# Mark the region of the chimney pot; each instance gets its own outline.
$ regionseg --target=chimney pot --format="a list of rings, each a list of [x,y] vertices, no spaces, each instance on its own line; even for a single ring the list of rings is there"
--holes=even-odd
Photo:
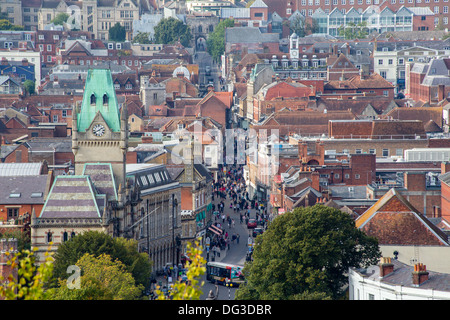
[[[382,257],[380,260],[380,265],[379,263],[380,271],[380,277],[383,277],[393,272],[394,270],[394,266],[391,262],[391,258],[389,257]]]
[[[429,273],[430,272],[426,271],[426,265],[423,265],[423,263],[418,263],[414,265],[414,270],[412,274],[412,277],[413,285],[418,286],[419,286],[424,282],[428,280]]]

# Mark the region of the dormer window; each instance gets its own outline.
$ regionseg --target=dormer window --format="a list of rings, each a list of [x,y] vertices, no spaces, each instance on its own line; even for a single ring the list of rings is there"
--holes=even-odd
[[[108,105],[109,101],[108,95],[105,93],[103,96],[103,105]]]
[[[91,105],[95,105],[96,103],[96,98],[95,94],[91,94],[90,99],[90,103]]]

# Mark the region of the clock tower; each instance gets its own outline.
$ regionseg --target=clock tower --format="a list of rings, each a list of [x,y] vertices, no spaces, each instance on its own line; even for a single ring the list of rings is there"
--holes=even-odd
[[[294,32],[289,38],[290,43],[289,50],[291,60],[294,59],[299,59],[299,40],[298,35]]]
[[[111,164],[116,188],[123,190],[125,186],[126,164],[126,155],[128,140],[126,106],[124,105],[120,111],[119,106],[115,92],[110,70],[106,69],[90,69],[87,74],[82,102],[74,107],[72,127],[72,150],[75,156],[75,175],[82,175],[85,164],[92,163],[106,163]]]

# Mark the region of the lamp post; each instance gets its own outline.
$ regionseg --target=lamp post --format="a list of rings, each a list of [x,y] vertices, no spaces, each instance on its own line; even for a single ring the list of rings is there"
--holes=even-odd
[[[178,202],[176,198],[175,199],[175,194],[172,194],[172,223],[173,221],[172,230],[172,262],[174,267],[176,265],[175,256],[176,243],[175,238],[175,228],[177,224],[175,212],[176,214],[176,208],[178,204]]]

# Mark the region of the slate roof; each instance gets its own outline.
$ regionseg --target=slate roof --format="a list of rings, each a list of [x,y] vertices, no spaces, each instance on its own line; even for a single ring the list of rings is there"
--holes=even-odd
[[[44,204],[44,196],[46,192],[47,182],[47,175],[29,175],[27,176],[2,176],[0,186],[0,202],[2,205],[15,204]],[[11,197],[10,194],[16,194],[16,196]]]
[[[117,195],[113,172],[111,164],[107,163],[88,163],[84,165],[83,171],[83,175],[89,176],[96,189],[98,194],[105,194],[108,198],[112,198],[117,201]]]
[[[151,163],[139,164],[127,164],[126,168],[127,176],[133,176],[136,182],[139,186],[142,194],[147,194],[153,192],[154,188],[161,187],[168,185],[174,182],[174,181],[168,170],[167,170],[165,165]]]
[[[88,176],[57,176],[48,196],[41,214],[40,218],[101,218],[101,213],[97,204],[96,193],[92,182]]]
[[[52,138],[34,138],[26,142],[32,152],[45,151],[51,150],[52,152],[54,148],[56,152],[65,152],[72,153],[72,137],[64,137],[60,138],[54,137]]]
[[[413,279],[412,274],[414,270],[414,266],[407,265],[395,259],[391,259],[391,262],[394,266],[394,271],[381,278],[380,275],[380,269],[379,265],[374,265],[362,270],[354,270],[362,275],[374,281],[378,281],[386,284],[417,288],[417,286],[413,284],[412,279]],[[426,289],[438,291],[450,291],[450,275],[448,274],[431,271],[432,270],[427,270],[428,274],[428,280],[424,282],[420,285],[420,289]]]
[[[274,42],[279,43],[279,33],[262,33],[259,28],[253,27],[232,27],[230,28],[226,28],[225,33],[225,43],[261,43]]]

